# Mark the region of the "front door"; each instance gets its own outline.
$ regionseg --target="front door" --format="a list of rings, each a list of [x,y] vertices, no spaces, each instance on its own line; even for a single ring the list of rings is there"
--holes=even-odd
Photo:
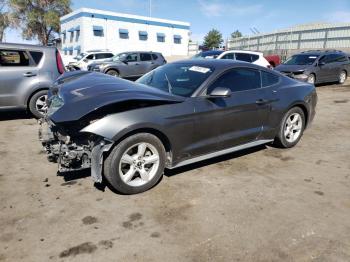
[[[125,59],[125,61],[127,64],[127,76],[137,76],[142,74],[142,72],[139,55],[138,53],[128,53]]]
[[[152,68],[154,64],[154,62],[150,53],[140,53],[140,70],[142,75],[150,71],[151,71]]]

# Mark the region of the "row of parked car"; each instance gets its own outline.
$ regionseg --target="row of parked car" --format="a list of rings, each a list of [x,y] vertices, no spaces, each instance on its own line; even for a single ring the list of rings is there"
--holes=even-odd
[[[47,91],[57,77],[67,70],[86,70],[103,73],[113,76],[124,78],[137,78],[163,65],[167,62],[161,53],[153,52],[125,52],[115,55],[110,51],[96,50],[88,51],[79,55],[65,68],[59,51],[55,48],[30,45],[0,43],[0,50],[0,104],[0,109],[27,109],[37,118],[42,117],[46,110]],[[191,59],[230,59],[243,61],[269,68],[277,65],[274,69],[292,78],[313,84],[334,81],[344,83],[350,71],[350,56],[338,50],[313,50],[294,55],[278,66],[279,60],[275,57],[264,57],[262,52],[236,50],[224,51],[214,50],[198,53]]]

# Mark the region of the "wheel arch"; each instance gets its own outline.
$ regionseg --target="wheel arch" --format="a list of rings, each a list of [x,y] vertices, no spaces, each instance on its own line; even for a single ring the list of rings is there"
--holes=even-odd
[[[36,89],[32,91],[26,99],[25,102],[27,111],[29,108],[29,104],[32,97],[37,93],[41,91],[47,90],[48,92],[49,88],[47,87],[43,87]]]
[[[104,72],[106,75],[107,73],[108,72],[112,70],[118,72],[119,76],[121,72],[120,71],[118,68],[109,67],[105,69]]]

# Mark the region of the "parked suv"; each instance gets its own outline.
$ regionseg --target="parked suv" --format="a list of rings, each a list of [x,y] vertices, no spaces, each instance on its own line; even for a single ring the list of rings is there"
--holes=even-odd
[[[87,67],[89,71],[101,72],[110,75],[123,78],[130,78],[139,77],[160,66],[166,63],[166,61],[161,53],[151,52],[124,52],[117,55],[113,57],[111,61],[104,62],[100,63],[94,63]]]
[[[332,50],[321,51],[321,50],[312,50],[297,54],[292,56],[288,59],[282,64],[276,67],[275,69],[288,76],[302,81],[307,82],[314,84],[318,83],[333,82],[338,81],[341,85],[345,82],[347,77],[350,72],[350,61],[348,55],[342,51]]]
[[[54,47],[45,47],[32,45],[14,44],[8,44],[0,43],[0,109],[29,109],[32,114],[38,118],[42,117],[46,110],[47,91],[59,75],[64,73],[64,67],[59,51]]]
[[[264,58],[263,53],[259,52],[248,51],[240,50],[229,50],[231,51],[226,51],[217,56],[216,59],[230,59],[243,61],[247,62],[261,66],[269,68],[271,68],[271,66],[269,62]]]
[[[114,55],[113,53],[109,51],[92,50],[80,54],[73,58],[76,61],[70,62],[67,66],[69,70],[87,70],[89,65],[95,62],[102,62],[110,60]]]

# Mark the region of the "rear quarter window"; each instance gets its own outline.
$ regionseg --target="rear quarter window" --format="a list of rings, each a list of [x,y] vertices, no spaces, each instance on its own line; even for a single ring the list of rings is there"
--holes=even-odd
[[[266,87],[274,85],[278,83],[280,79],[280,77],[276,75],[263,71],[261,71],[262,87]]]
[[[151,54],[153,59],[153,60],[157,60],[158,56],[155,54]]]
[[[39,64],[43,56],[43,53],[38,51],[30,51],[30,54],[36,64]]]

